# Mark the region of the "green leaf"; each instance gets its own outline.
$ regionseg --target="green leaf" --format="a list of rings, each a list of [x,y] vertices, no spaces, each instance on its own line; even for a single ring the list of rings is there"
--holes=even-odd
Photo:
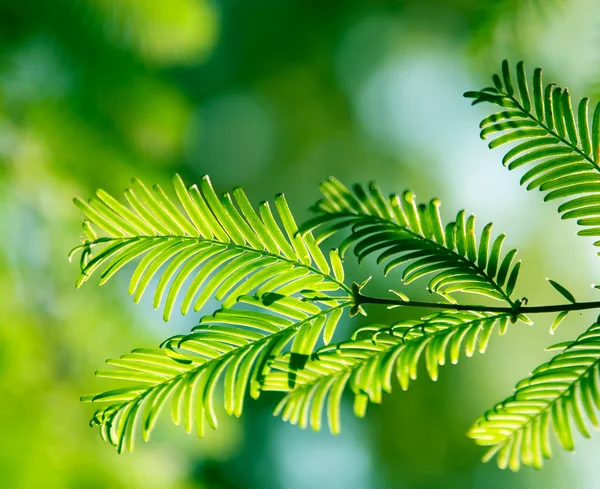
[[[567,315],[569,311],[561,311],[556,317],[553,322],[550,329],[550,334],[554,334],[554,333],[557,328]]]
[[[368,403],[381,403],[383,392],[390,392],[392,388],[392,378],[395,374],[402,388],[407,390],[410,380],[416,379],[419,359],[424,356],[429,377],[436,381],[438,375],[438,365],[444,365],[449,354],[452,363],[456,363],[462,350],[469,358],[477,350],[484,353],[492,332],[497,327],[501,333],[510,318],[510,314],[499,314],[451,311],[426,317],[421,320],[404,321],[387,327],[372,325],[360,329],[353,340],[327,346],[317,351],[306,363],[303,370],[295,372],[290,368],[289,353],[281,355],[273,362],[271,370],[264,380],[263,390],[289,391],[275,409],[275,414],[292,423],[318,430],[322,427],[321,410],[327,408],[329,429],[333,433],[339,433],[341,394],[346,387],[353,393],[355,400],[355,414],[360,417],[364,416]],[[291,386],[288,381],[290,373],[296,373],[295,381]]]
[[[566,288],[555,281],[551,279],[547,278],[545,279],[551,284],[553,288],[559,292],[562,296],[572,303],[576,303],[576,300],[571,292],[569,292]]]
[[[492,224],[486,225],[478,241],[475,230],[475,215],[468,216],[463,210],[458,213],[455,222],[444,225],[441,220],[439,199],[434,199],[428,204],[417,204],[414,194],[408,190],[401,195],[393,194],[386,201],[378,187],[372,182],[367,191],[359,185],[353,185],[353,192],[333,177],[320,184],[324,199],[318,202],[314,209],[317,213],[316,217],[306,222],[301,228],[301,233],[316,231],[318,241],[345,230],[350,231],[339,247],[340,256],[352,248],[360,263],[375,254],[378,264],[385,263],[384,274],[388,274],[397,268],[403,267],[402,279],[405,284],[427,277],[429,281],[428,289],[447,299],[456,291],[479,294],[498,300],[510,301],[509,285],[512,292],[517,280],[519,266],[509,269],[516,250],[509,251],[504,257],[503,266],[498,267],[498,261],[502,260],[501,247],[504,237],[496,240],[489,252]],[[503,286],[509,276],[513,279]]]
[[[134,429],[137,424],[142,428],[143,439],[147,441],[160,411],[170,403],[172,421],[177,424],[183,423],[187,433],[191,432],[194,425],[199,436],[203,435],[205,422],[213,429],[217,428],[215,388],[222,377],[224,387],[223,404],[228,415],[241,416],[246,393],[251,390],[254,398],[261,392],[250,385],[259,382],[270,372],[273,360],[291,343],[291,351],[308,359],[323,328],[327,328],[327,335],[332,335],[343,311],[351,303],[333,300],[324,308],[290,297],[274,298],[269,294],[261,298],[252,296],[242,298],[241,303],[252,305],[251,310],[224,309],[204,318],[188,335],[177,335],[166,340],[160,349],[135,350],[117,359],[107,362],[115,368],[96,372],[99,377],[134,382],[134,385],[82,397],[82,401],[109,404],[94,414],[91,425],[98,426],[119,452],[133,448]],[[297,366],[289,365],[290,376],[301,375]]]
[[[335,277],[338,281],[343,282],[344,278],[344,272],[343,265],[341,259],[337,250],[333,249],[330,252],[330,259]]]
[[[522,464],[541,469],[544,459],[552,455],[548,434],[552,430],[565,450],[574,450],[572,424],[585,437],[590,437],[586,422],[598,427],[597,410],[600,405],[600,397],[596,382],[600,373],[600,325],[597,321],[575,341],[557,344],[548,349],[563,349],[564,351],[534,370],[531,376],[519,382],[513,395],[495,406],[476,421],[469,434],[478,444],[490,447],[483,460],[490,460],[495,454],[500,468],[510,467],[515,472]]]
[[[528,182],[527,190],[538,189],[546,193],[544,200],[567,199],[558,207],[563,219],[578,217],[578,224],[587,228],[577,234],[597,236],[600,232],[597,227],[600,222],[600,158],[599,147],[600,105],[596,105],[591,123],[589,119],[589,101],[586,97],[579,102],[576,116],[574,112],[570,92],[551,83],[544,87],[541,68],[535,69],[533,76],[533,95],[529,93],[523,62],[517,63],[517,85],[519,89],[519,100],[514,92],[512,78],[506,59],[502,64],[502,82],[497,74],[493,78],[498,88],[492,97],[487,89],[468,92],[464,96],[474,99],[473,103],[488,103],[502,107],[498,111],[484,118],[480,124],[482,137],[497,136],[488,144],[491,149],[507,143],[516,143],[503,157],[503,164],[511,170],[525,166],[529,167],[520,180],[522,185]],[[600,239],[594,244],[600,247]],[[566,212],[567,208],[576,212]]]
[[[84,245],[73,250],[82,254],[80,285],[99,271],[102,285],[130,263],[138,263],[131,277],[129,290],[137,304],[151,283],[157,283],[153,301],[155,309],[163,306],[164,321],[169,319],[180,295],[184,296],[181,311],[185,315],[192,305],[197,312],[211,297],[221,301],[224,307],[233,307],[239,295],[246,295],[260,289],[262,293],[295,290],[299,270],[307,283],[319,290],[349,290],[343,283],[343,265],[335,252],[331,254],[333,272],[310,232],[299,236],[292,214],[282,194],[275,199],[285,231],[280,228],[266,203],[261,204],[259,213],[255,212],[243,191],[239,188],[219,199],[207,176],[202,179],[200,187],[187,187],[176,174],[172,179],[177,199],[170,199],[158,185],[148,189],[141,181],[133,180],[133,188],[126,191],[129,208],[102,190],[86,203],[79,199],[74,201],[86,216]],[[190,284],[184,295],[183,287],[189,279]]]

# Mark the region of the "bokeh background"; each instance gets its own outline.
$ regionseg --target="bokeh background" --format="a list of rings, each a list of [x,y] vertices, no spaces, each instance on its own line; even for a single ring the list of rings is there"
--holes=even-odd
[[[386,191],[413,188],[423,200],[439,196],[447,219],[462,207],[477,213],[480,224],[493,220],[525,261],[517,292],[537,304],[561,301],[544,280],[547,275],[570,287],[580,300],[593,300],[599,293],[588,286],[599,279],[599,261],[590,240],[575,237],[576,225],[559,221],[555,207],[518,187],[518,177],[500,166],[501,154],[488,151],[476,128],[485,108],[471,108],[461,93],[485,86],[503,58],[544,67],[547,78],[569,86],[574,96],[600,96],[600,11],[595,0],[253,0],[19,0],[0,0],[0,485],[5,488],[336,489],[444,489],[597,488],[600,440],[578,440],[576,454],[558,453],[540,473],[526,469],[515,475],[479,461],[482,451],[463,435],[477,415],[511,393],[513,385],[547,357],[544,346],[579,335],[594,319],[594,313],[570,315],[553,338],[547,333],[552,317],[539,317],[535,327],[515,326],[505,337],[494,337],[488,353],[443,368],[437,384],[423,376],[406,393],[397,388],[359,421],[346,409],[341,436],[303,431],[271,416],[272,395],[248,404],[242,420],[225,419],[219,431],[199,440],[163,419],[150,444],[138,443],[135,453],[118,456],[86,423],[94,408],[79,403],[78,396],[104,387],[92,374],[104,361],[137,347],[154,346],[166,337],[189,328],[197,318],[186,316],[165,324],[147,301],[136,307],[126,293],[125,275],[98,289],[92,282],[75,291],[77,265],[66,262],[67,251],[78,243],[81,217],[71,202],[73,196],[88,197],[97,186],[119,194],[134,176],[166,185],[171,174],[179,171],[189,183],[208,173],[219,191],[242,185],[255,203],[284,191],[298,217],[306,217],[321,179],[334,174],[347,183],[378,180]],[[372,293],[389,288],[372,262],[349,269],[357,281],[373,274]],[[388,322],[425,312],[372,310],[371,320]],[[346,335],[361,323],[345,320],[341,334]],[[424,299],[421,286],[409,292]]]

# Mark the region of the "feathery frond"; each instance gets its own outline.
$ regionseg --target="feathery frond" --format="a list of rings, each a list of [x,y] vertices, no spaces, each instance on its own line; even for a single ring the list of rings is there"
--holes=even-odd
[[[138,262],[130,280],[129,291],[137,304],[153,280],[157,279],[153,304],[158,309],[164,301],[163,318],[168,321],[179,294],[183,295],[181,313],[186,315],[192,306],[196,312],[212,297],[221,301],[223,307],[231,307],[241,295],[270,292],[291,295],[304,289],[319,291],[350,291],[343,283],[343,271],[335,251],[331,255],[334,267],[329,263],[310,234],[298,235],[296,224],[283,195],[277,195],[275,202],[283,228],[278,224],[267,202],[261,203],[257,214],[240,188],[233,190],[233,196],[227,193],[218,198],[207,176],[203,178],[199,188],[195,185],[186,188],[180,177],[176,175],[172,179],[178,200],[172,201],[158,185],[150,189],[138,180],[133,180],[133,188],[126,190],[125,196],[131,207],[126,207],[101,189],[87,202],[75,198],[75,203],[89,219],[84,222],[85,240],[72,252],[81,251],[81,274],[77,283],[78,287],[100,269],[101,285],[127,264]],[[182,290],[187,280],[191,280],[184,294]],[[95,230],[103,231],[103,236],[99,237]]]
[[[302,367],[321,335],[329,336],[339,321],[347,301],[331,301],[324,307],[295,298],[268,293],[261,297],[242,296],[240,302],[252,307],[252,311],[231,309],[223,309],[202,319],[201,324],[193,329],[191,334],[175,336],[165,341],[160,349],[147,350],[141,349],[107,362],[116,368],[96,372],[99,377],[128,381],[130,385],[98,394],[82,397],[84,401],[110,404],[95,412],[90,426],[99,426],[102,437],[120,451],[133,449],[136,425],[141,425],[143,439],[147,440],[161,410],[170,404],[172,420],[178,425],[182,420],[188,434],[194,430],[202,437],[206,423],[214,430],[217,426],[215,390],[220,378],[224,377],[223,385],[225,410],[230,415],[241,416],[247,390],[254,399],[259,396],[263,380],[276,356],[291,342],[290,373]]]
[[[285,393],[274,413],[294,424],[320,430],[325,412],[330,430],[339,433],[342,396],[347,389],[353,394],[355,415],[364,417],[369,403],[381,403],[384,392],[391,393],[394,374],[403,390],[416,378],[421,357],[431,380],[437,380],[440,366],[457,363],[462,351],[468,358],[478,350],[483,354],[495,328],[503,335],[511,321],[532,324],[525,313],[555,313],[551,334],[570,312],[600,308],[600,301],[578,302],[567,288],[553,280],[547,280],[567,303],[528,306],[526,299],[512,300],[522,262],[516,260],[516,248],[503,253],[505,234],[492,237],[491,222],[477,236],[475,217],[461,210],[453,222],[442,223],[439,199],[419,204],[411,191],[385,198],[376,183],[348,188],[332,177],[319,186],[324,197],[313,208],[317,215],[298,228],[283,195],[275,197],[276,214],[264,202],[255,210],[241,188],[218,197],[206,176],[199,186],[186,187],[179,176],[172,178],[176,197],[171,199],[158,185],[149,189],[136,179],[125,193],[127,206],[100,189],[89,201],[74,200],[85,215],[83,243],[69,254],[80,253],[79,287],[97,272],[102,285],[126,266],[132,265],[129,292],[137,304],[147,289],[154,288],[154,308],[162,307],[166,322],[180,298],[182,314],[199,310],[212,298],[220,304],[212,315],[204,316],[189,334],[172,336],[157,349],[139,349],[107,362],[112,368],[96,372],[99,377],[125,382],[118,388],[82,397],[83,401],[102,404],[90,422],[119,451],[132,450],[138,426],[147,441],[161,411],[170,407],[172,421],[202,436],[206,426],[217,428],[217,388],[223,391],[222,404],[227,415],[240,416],[247,396],[257,399],[263,390]],[[545,192],[544,201],[561,199],[559,211],[563,219],[576,218],[583,236],[600,236],[600,103],[589,118],[589,99],[582,99],[574,113],[569,92],[551,84],[544,87],[540,68],[534,71],[531,93],[523,63],[518,63],[515,81],[505,60],[501,76],[493,75],[494,86],[464,94],[476,104],[486,102],[502,107],[481,122],[481,138],[494,137],[489,148],[511,145],[502,162],[511,170],[528,166],[520,184]],[[600,428],[600,319],[576,340],[548,348],[564,350],[517,385],[515,393],[479,418],[468,434],[479,444],[490,447],[483,460],[497,456],[499,467],[517,470],[523,464],[539,468],[552,453],[549,433],[554,432],[563,448],[574,449],[572,423],[586,437],[590,437],[588,425]],[[360,262],[373,255],[386,274],[400,267],[405,285],[427,277],[429,293],[438,293],[447,303],[417,301],[391,288],[398,298],[371,297],[360,292],[368,280],[346,286],[342,259],[350,248]],[[366,304],[399,307],[428,307],[445,311],[419,319],[360,328],[350,340],[329,344],[346,308],[352,318]],[[456,304],[456,292],[479,294],[506,304]],[[345,230],[346,238],[326,257],[318,246],[326,239]]]
[[[420,320],[404,321],[389,327],[371,326],[358,330],[353,340],[327,346],[314,353],[303,370],[295,372],[296,377],[293,385],[289,384],[290,364],[285,354],[273,362],[271,371],[265,379],[263,390],[290,391],[276,407],[275,414],[303,428],[310,425],[314,430],[320,430],[322,423],[322,411],[326,408],[329,428],[334,433],[340,432],[340,407],[343,391],[347,386],[354,393],[354,413],[360,417],[365,415],[368,402],[381,403],[383,392],[391,392],[394,371],[403,390],[407,389],[411,380],[416,380],[419,359],[424,355],[428,374],[433,381],[438,379],[438,365],[444,365],[448,356],[452,364],[456,364],[463,349],[469,358],[477,349],[483,354],[495,326],[499,326],[500,335],[504,333],[509,322],[512,318],[509,313],[451,312],[438,313]],[[530,322],[525,316],[519,316],[522,321]]]
[[[305,233],[318,229],[317,243],[341,230],[351,228],[351,233],[342,243],[339,249],[341,256],[354,244],[354,252],[360,262],[372,254],[377,254],[377,264],[387,261],[385,274],[400,266],[406,265],[401,279],[407,284],[426,276],[430,277],[428,289],[454,302],[451,295],[459,291],[479,294],[512,304],[510,297],[516,284],[521,262],[512,263],[517,250],[513,249],[502,256],[502,246],[506,235],[501,234],[495,240],[491,239],[492,224],[485,225],[478,243],[475,231],[475,215],[467,216],[464,210],[459,212],[455,221],[443,226],[440,215],[440,201],[434,198],[429,204],[417,204],[413,193],[406,191],[401,196],[393,194],[386,200],[377,185],[370,183],[367,189],[355,184],[352,192],[336,179],[332,177],[320,185],[324,198],[313,208],[318,215],[301,226],[301,231]]]
[[[518,470],[521,464],[541,468],[544,459],[552,456],[550,430],[554,433],[565,450],[574,450],[571,422],[584,437],[590,437],[586,420],[595,428],[600,428],[597,411],[600,407],[600,325],[598,321],[575,341],[558,344],[548,349],[564,349],[564,351],[533,371],[532,375],[518,383],[514,395],[498,404],[476,421],[469,434],[478,444],[491,447],[484,457],[485,462],[497,455],[498,467]]]
[[[583,236],[600,236],[600,103],[595,106],[591,120],[589,114],[589,98],[583,98],[578,104],[576,114],[573,108],[569,91],[550,83],[544,87],[540,67],[534,71],[530,90],[523,62],[517,64],[515,83],[506,60],[502,63],[502,75],[493,75],[494,86],[477,91],[466,92],[465,97],[474,99],[473,104],[486,102],[503,108],[483,119],[480,125],[482,138],[496,136],[489,144],[490,149],[509,144],[513,145],[503,158],[503,164],[511,170],[528,166],[521,179],[521,185],[527,184],[527,190],[537,189],[545,193],[544,201],[563,199],[558,209],[562,219],[576,218],[578,224],[585,227],[577,233]],[[593,243],[600,247],[600,240]]]
[[[186,429],[191,431],[195,416],[196,432],[202,433],[205,419],[215,428],[213,390],[221,374],[225,376],[225,407],[229,414],[240,415],[247,387],[254,398],[260,394],[260,383],[274,358],[291,342],[291,371],[303,367],[321,335],[325,342],[329,341],[345,307],[352,305],[350,290],[344,283],[344,270],[336,250],[332,250],[328,261],[310,234],[301,236],[283,195],[276,196],[275,202],[283,228],[279,226],[267,203],[262,203],[257,214],[240,188],[218,198],[206,176],[200,185],[187,188],[177,175],[173,181],[180,209],[157,185],[150,190],[134,179],[134,188],[125,192],[130,209],[101,190],[88,203],[75,199],[76,203],[90,220],[83,223],[87,238],[81,247],[81,268],[80,285],[100,269],[102,285],[129,262],[138,261],[128,289],[138,302],[154,277],[158,278],[154,298],[154,307],[159,307],[165,294],[164,319],[168,320],[178,295],[188,283],[182,305],[184,315],[192,305],[197,312],[210,297],[222,301],[222,308],[210,316],[206,316],[190,335],[171,338],[158,350],[138,350],[110,363],[120,368],[98,372],[101,377],[133,381],[134,385],[83,398],[88,401],[111,403],[95,413],[92,424],[101,426],[101,434],[121,451],[126,446],[132,447],[134,426],[138,418],[142,421],[144,438],[148,437],[157,413],[170,398],[173,421],[178,422],[183,410]],[[94,226],[105,233],[99,238]]]

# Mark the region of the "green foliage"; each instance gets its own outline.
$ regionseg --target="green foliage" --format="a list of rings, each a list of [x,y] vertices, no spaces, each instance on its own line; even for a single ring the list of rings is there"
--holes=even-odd
[[[572,293],[569,291],[563,286],[555,281],[551,279],[547,278],[546,280],[551,284],[553,288],[559,292],[562,296],[572,303],[576,303],[576,300]]]
[[[198,292],[193,306],[196,311],[212,297],[222,302],[222,309],[203,319],[191,335],[167,340],[160,351],[136,352],[109,363],[122,368],[98,372],[98,376],[138,382],[133,386],[84,397],[85,401],[113,403],[95,414],[91,424],[100,426],[103,437],[121,450],[132,446],[135,421],[140,416],[143,421],[143,434],[146,439],[163,404],[171,400],[173,420],[178,424],[180,408],[186,413],[186,430],[191,430],[194,397],[202,399],[195,411],[197,432],[202,433],[205,418],[211,427],[216,427],[212,393],[221,374],[225,375],[227,413],[240,415],[249,382],[251,395],[258,398],[260,383],[274,357],[290,342],[294,369],[302,366],[323,332],[326,341],[331,337],[345,307],[351,305],[342,265],[336,251],[332,249],[329,263],[310,234],[300,235],[283,195],[276,197],[276,206],[285,231],[281,230],[267,203],[261,204],[257,215],[241,189],[234,190],[234,200],[228,193],[218,199],[208,178],[204,178],[199,189],[195,186],[187,188],[177,175],[173,180],[180,210],[157,185],[150,191],[139,180],[125,194],[131,208],[126,207],[101,190],[88,203],[74,199],[90,221],[84,221],[85,242],[73,251],[81,251],[81,274],[77,284],[81,285],[96,271],[101,270],[101,285],[131,261],[139,261],[132,275],[129,289],[137,302],[154,277],[159,276],[154,297],[154,308],[159,307],[163,295],[168,290],[163,319],[168,320],[177,296],[187,280],[191,279],[182,303],[182,314],[187,313]],[[323,301],[304,302],[301,297],[319,295]],[[340,290],[347,295],[323,295]],[[94,228],[105,233],[99,238]]]
[[[89,201],[74,200],[85,215],[83,244],[73,250],[81,253],[79,286],[98,271],[101,284],[132,263],[129,291],[136,303],[155,281],[154,308],[162,307],[167,321],[180,295],[182,314],[199,310],[212,298],[221,304],[214,314],[202,317],[189,334],[170,337],[157,349],[138,349],[109,362],[114,368],[97,372],[98,376],[128,382],[125,386],[81,398],[107,406],[96,411],[91,422],[117,450],[132,449],[137,424],[147,440],[159,414],[169,404],[173,421],[202,436],[205,425],[217,428],[217,386],[222,385],[224,409],[228,415],[240,416],[247,395],[257,399],[263,390],[283,393],[274,413],[291,423],[320,430],[325,410],[331,432],[340,432],[340,412],[344,391],[352,392],[355,415],[363,417],[369,403],[381,403],[384,392],[391,393],[394,374],[404,391],[416,377],[421,357],[431,380],[437,380],[440,366],[457,363],[461,353],[484,352],[495,327],[503,335],[509,323],[530,323],[529,314],[558,313],[550,329],[554,331],[570,311],[600,308],[600,302],[578,302],[570,291],[552,279],[547,280],[567,303],[545,306],[527,306],[527,299],[512,299],[520,268],[515,249],[503,253],[504,233],[492,239],[492,224],[487,224],[477,237],[474,216],[460,210],[453,222],[442,224],[439,199],[420,205],[410,191],[385,197],[374,183],[349,189],[333,177],[320,185],[324,197],[312,207],[316,215],[298,228],[283,196],[276,196],[277,217],[264,202],[256,212],[241,189],[218,197],[206,176],[199,186],[186,187],[177,175],[173,180],[176,198],[171,200],[159,186],[149,189],[136,179],[125,195],[128,207],[101,190]],[[517,65],[516,84],[505,61],[500,76],[494,76],[494,87],[464,94],[476,103],[489,102],[503,109],[483,119],[481,137],[496,136],[489,147],[513,143],[503,161],[510,169],[531,165],[521,182],[547,193],[544,200],[567,199],[559,208],[563,218],[578,217],[582,235],[600,235],[600,205],[599,140],[600,110],[597,106],[590,124],[587,98],[579,104],[576,119],[568,91],[549,85],[544,89],[539,69],[534,74],[531,94],[522,62]],[[597,410],[600,406],[600,323],[595,324],[575,341],[554,346],[565,350],[517,385],[515,394],[483,415],[468,434],[479,444],[491,447],[483,460],[497,456],[499,466],[517,470],[523,464],[539,468],[550,455],[550,425],[565,450],[574,449],[571,421],[585,437],[589,436],[587,421],[598,428]],[[444,298],[445,302],[419,302],[396,290],[394,298],[368,296],[363,293],[367,281],[346,285],[343,261],[351,248],[359,263],[374,254],[378,265],[386,262],[384,274],[400,267],[405,285],[426,277],[428,290]],[[330,344],[345,309],[354,317],[366,304],[391,307],[426,307],[439,311],[422,318],[360,328],[351,338]],[[477,294],[500,302],[493,305],[459,303],[455,293]],[[319,244],[339,232],[345,235],[338,250],[331,250],[327,259]]]
[[[464,97],[473,98],[473,105],[486,102],[503,108],[480,121],[481,137],[485,139],[490,136],[496,137],[489,144],[490,149],[513,143],[503,158],[503,164],[511,170],[528,166],[520,181],[521,185],[527,184],[527,190],[538,189],[545,193],[544,201],[565,199],[558,209],[564,219],[576,218],[578,224],[586,228],[577,233],[583,236],[600,236],[600,108],[600,104],[596,105],[590,120],[589,98],[582,98],[574,112],[568,89],[563,89],[551,83],[544,86],[540,67],[534,71],[530,90],[523,62],[517,64],[516,83],[510,71],[508,61],[502,63],[502,74],[493,76],[494,86],[473,92],[466,92]],[[600,240],[594,243],[600,247]]]
[[[563,219],[578,218],[577,224],[586,227],[577,234],[584,236],[600,236],[600,104],[596,105],[590,119],[588,98],[580,100],[575,114],[568,89],[563,89],[551,83],[544,87],[541,68],[535,69],[530,92],[523,62],[517,64],[515,85],[508,63],[503,61],[501,75],[493,75],[494,86],[475,92],[466,92],[464,96],[474,99],[473,104],[485,102],[500,106],[502,110],[487,117],[481,122],[481,137],[496,136],[488,145],[493,148],[512,143],[502,161],[510,170],[529,165],[521,180],[528,190],[537,189],[546,193],[544,201],[563,199],[558,209]],[[543,459],[551,456],[549,429],[551,425],[563,448],[571,451],[574,447],[569,420],[570,416],[583,436],[590,437],[584,418],[589,419],[594,427],[598,426],[593,406],[600,399],[596,390],[598,355],[598,323],[574,342],[561,345],[566,351],[534,370],[531,376],[518,384],[514,395],[485,414],[469,433],[479,444],[492,446],[483,460],[488,460],[497,454],[498,466],[518,470],[521,464],[541,468]],[[574,295],[560,284],[548,278],[553,288],[571,303],[576,304]],[[556,317],[551,327],[551,334],[569,313],[566,306]]]
[[[293,338],[291,370],[298,369],[298,358],[306,357],[312,350],[322,332],[334,329],[347,302],[334,301],[325,309],[292,297],[280,297],[271,305],[267,299],[243,295],[238,302],[253,306],[253,311],[219,310],[212,316],[203,318],[200,325],[195,327],[189,335],[173,337],[165,341],[161,349],[149,350],[136,350],[108,363],[117,368],[95,372],[99,377],[136,382],[130,386],[83,397],[84,401],[111,404],[95,412],[91,426],[99,426],[103,438],[116,446],[120,453],[124,448],[133,449],[135,423],[141,424],[143,438],[147,441],[159,413],[164,406],[170,403],[172,420],[177,424],[182,420],[188,434],[194,429],[199,436],[203,436],[205,420],[213,430],[217,427],[214,390],[223,375],[224,406],[227,414],[240,417],[247,390],[253,398],[259,397],[262,382],[274,358]]]
[[[512,263],[517,251],[513,248],[502,257],[503,234],[491,240],[492,224],[485,225],[478,243],[475,231],[475,215],[468,216],[464,210],[459,212],[454,222],[443,225],[440,214],[440,200],[434,199],[428,204],[417,204],[413,192],[407,191],[400,196],[394,193],[385,199],[377,185],[371,182],[366,189],[357,184],[351,192],[334,177],[320,184],[324,198],[314,206],[317,216],[305,223],[301,229],[305,232],[319,230],[318,242],[343,229],[350,229],[350,234],[342,243],[339,249],[342,256],[352,245],[359,263],[372,254],[377,254],[377,264],[387,262],[384,271],[386,275],[393,269],[406,264],[402,276],[403,283],[408,284],[420,278],[430,276],[428,289],[455,303],[451,294],[455,292],[470,292],[513,303],[510,298],[516,283],[521,262]]]
[[[177,298],[188,278],[194,277],[187,289],[181,305],[181,314],[187,314],[191,306],[197,311],[212,297],[222,302],[224,307],[231,307],[239,296],[257,290],[259,295],[276,292],[283,295],[290,295],[305,289],[320,291],[349,290],[343,283],[343,271],[333,251],[334,271],[310,234],[298,235],[296,224],[283,195],[276,196],[275,203],[285,231],[277,223],[267,202],[262,203],[257,214],[241,189],[234,189],[233,196],[226,194],[218,198],[207,176],[203,178],[199,189],[195,184],[187,189],[178,175],[172,179],[181,211],[158,185],[149,190],[141,181],[133,180],[133,189],[126,190],[125,196],[131,207],[126,207],[104,191],[98,189],[96,196],[85,202],[79,199],[73,200],[90,221],[84,221],[85,240],[73,252],[81,250],[81,274],[77,283],[78,287],[99,269],[101,285],[131,261],[140,260],[129,283],[129,291],[137,304],[154,278],[158,278],[153,303],[157,309],[165,296],[163,320],[168,321]],[[94,228],[104,232],[105,236],[99,238]]]
[[[329,428],[332,433],[340,433],[340,406],[343,389],[348,386],[354,396],[354,413],[361,418],[365,415],[368,402],[381,403],[383,392],[391,393],[394,372],[403,391],[408,388],[410,381],[417,379],[417,368],[420,358],[424,357],[429,377],[435,381],[438,377],[438,365],[445,365],[447,356],[452,364],[457,364],[462,348],[468,358],[477,350],[484,353],[493,330],[497,324],[501,335],[505,332],[512,315],[505,313],[450,312],[434,314],[420,320],[404,321],[387,327],[371,326],[359,329],[355,334],[355,339],[327,346],[317,351],[301,372],[292,371],[286,354],[272,364],[272,370],[265,380],[263,390],[289,391],[276,408],[275,413],[281,415],[283,419],[304,428],[309,425],[315,430],[321,429],[322,411],[326,403]],[[296,377],[295,383],[289,384],[289,376],[293,373]],[[522,321],[530,322],[525,316]]]
[[[503,468],[507,466],[516,471],[521,463],[540,469],[544,458],[551,457],[550,427],[565,450],[574,450],[574,444],[571,423],[575,425],[578,431],[586,438],[591,437],[585,419],[596,429],[600,428],[596,411],[600,408],[600,325],[597,321],[575,341],[558,344],[548,349],[565,349],[562,353],[536,368],[530,376],[517,384],[515,394],[484,414],[468,433],[478,444],[492,446],[483,459],[487,460],[497,455],[498,465]]]

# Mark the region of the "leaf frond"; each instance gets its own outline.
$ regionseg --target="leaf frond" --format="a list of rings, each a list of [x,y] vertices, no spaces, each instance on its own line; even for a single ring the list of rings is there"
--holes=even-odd
[[[141,427],[143,439],[147,441],[160,412],[169,407],[174,424],[182,423],[188,433],[194,431],[202,437],[207,423],[213,429],[217,427],[216,394],[217,384],[222,383],[224,408],[227,414],[240,417],[247,392],[255,399],[260,395],[261,387],[274,359],[291,343],[290,351],[291,359],[290,372],[303,367],[320,336],[330,337],[349,302],[331,301],[323,307],[294,298],[268,293],[262,296],[242,296],[239,303],[251,306],[252,310],[223,309],[203,318],[190,334],[174,336],[165,341],[159,349],[138,349],[117,359],[106,361],[114,368],[96,372],[100,377],[127,381],[130,385],[98,394],[83,396],[82,401],[109,404],[95,412],[90,424],[99,427],[101,436],[120,451],[133,449],[136,427]]]
[[[496,456],[499,467],[517,471],[522,464],[540,469],[545,458],[550,458],[552,454],[550,435],[552,431],[565,450],[574,450],[573,426],[586,438],[590,437],[588,422],[595,428],[600,428],[597,411],[600,407],[600,325],[598,321],[575,341],[557,344],[548,350],[561,349],[565,350],[534,370],[531,376],[518,383],[514,394],[488,411],[476,421],[469,434],[478,444],[491,447],[483,458],[487,461]]]
[[[331,264],[320,250],[311,234],[299,235],[297,226],[283,195],[278,195],[275,200],[280,225],[267,202],[261,203],[256,213],[241,188],[217,197],[208,177],[204,177],[199,186],[186,187],[179,176],[175,175],[172,179],[177,198],[172,200],[157,184],[150,189],[138,180],[133,180],[133,187],[124,193],[129,205],[124,205],[102,190],[86,202],[75,198],[75,203],[85,215],[83,244],[73,251],[81,251],[81,273],[77,283],[78,287],[96,273],[100,274],[100,285],[107,281],[129,263],[137,263],[129,284],[129,292],[137,303],[155,281],[153,304],[156,309],[162,306],[165,321],[169,319],[178,297],[182,295],[181,314],[187,314],[192,307],[197,312],[211,297],[219,300],[226,309],[235,304],[238,297],[256,292],[273,292],[290,295],[303,289],[318,291],[349,290],[343,283],[343,266],[333,251]],[[183,291],[186,282],[190,285]]]
[[[414,193],[407,191],[401,195],[393,194],[386,200],[377,185],[371,182],[366,189],[356,184],[351,191],[333,177],[321,184],[320,189],[325,197],[314,206],[317,215],[302,226],[301,232],[318,231],[318,243],[342,229],[349,229],[350,233],[340,246],[339,251],[342,256],[351,246],[360,262],[371,255],[377,255],[377,264],[385,263],[385,274],[400,266],[405,266],[402,276],[403,283],[408,284],[420,278],[429,277],[428,290],[452,301],[452,294],[458,291],[479,294],[514,305],[510,297],[516,284],[521,262],[515,260],[516,250],[511,250],[503,254],[501,249],[506,235],[501,234],[492,241],[492,223],[485,226],[478,240],[475,231],[475,215],[468,216],[464,211],[459,211],[455,221],[444,225],[441,220],[439,199],[434,199],[428,204],[417,204]]]
[[[503,159],[503,164],[511,170],[527,166],[527,171],[521,176],[521,185],[527,184],[527,190],[537,189],[545,193],[544,201],[561,200],[558,210],[562,219],[577,219],[577,223],[585,228],[577,233],[583,236],[600,236],[600,104],[595,105],[591,116],[589,98],[583,98],[574,109],[569,91],[551,83],[544,86],[541,68],[536,68],[531,79],[527,78],[523,62],[518,63],[516,69],[516,84],[506,59],[502,64],[502,76],[494,75],[494,86],[479,91],[465,92],[465,97],[473,99],[473,104],[486,103],[499,106],[500,110],[484,118],[480,123],[482,139],[493,137],[489,144],[490,149],[511,144]],[[600,240],[593,243],[600,247]]]
[[[432,380],[437,380],[439,367],[448,361],[456,365],[462,350],[469,358],[475,351],[484,352],[494,328],[498,325],[500,334],[504,333],[511,318],[509,314],[452,311],[437,314],[418,320],[405,321],[386,327],[375,325],[360,329],[353,340],[327,346],[315,352],[302,370],[294,372],[296,382],[289,384],[290,364],[286,354],[275,360],[270,373],[266,377],[262,390],[289,391],[276,408],[275,414],[294,424],[319,430],[322,425],[323,410],[326,411],[330,431],[337,434],[340,430],[340,405],[343,391],[347,388],[354,394],[354,413],[360,417],[364,416],[369,402],[381,403],[383,392],[392,392],[392,376],[396,376],[402,389],[406,391],[411,380],[416,380],[419,359],[424,357],[428,374]]]

